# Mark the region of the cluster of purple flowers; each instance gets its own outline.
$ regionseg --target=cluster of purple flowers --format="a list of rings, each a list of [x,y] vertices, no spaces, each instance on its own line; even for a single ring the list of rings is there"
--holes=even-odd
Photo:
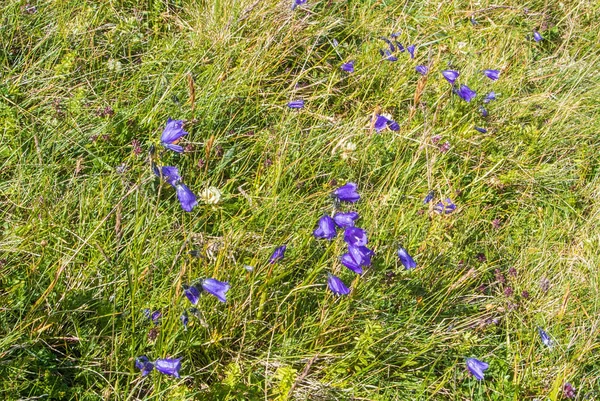
[[[152,363],[144,354],[143,356],[137,357],[135,361],[135,367],[141,371],[142,376],[146,376],[152,372],[155,368],[160,373],[178,378],[180,377],[179,371],[181,368],[181,358],[175,358],[157,359]]]

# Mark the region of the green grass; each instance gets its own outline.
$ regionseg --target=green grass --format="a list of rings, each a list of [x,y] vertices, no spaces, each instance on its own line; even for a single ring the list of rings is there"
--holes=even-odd
[[[591,0],[503,2],[429,1],[313,0],[291,12],[289,2],[244,0],[40,1],[32,14],[17,0],[0,3],[0,392],[8,400],[503,400],[559,400],[566,381],[576,386],[578,400],[600,398],[600,43],[600,6]],[[333,212],[330,192],[346,181],[357,181],[362,200],[344,210],[358,210],[376,255],[373,266],[360,278],[338,263],[345,247],[341,235],[330,243],[313,239],[312,231],[320,215]],[[189,150],[182,156],[157,150],[155,162],[179,167],[186,183],[196,194],[213,185],[224,193],[218,205],[201,203],[191,214],[182,211],[172,188],[154,178],[147,157],[151,143],[157,145],[167,117],[187,120]],[[179,315],[190,306],[180,286],[206,276],[232,283],[226,305],[203,295],[186,331]],[[182,357],[181,380],[154,373],[143,379],[134,367],[135,356]],[[400,43],[418,45],[415,61],[402,52],[396,64],[380,60],[381,36],[400,31]],[[461,72],[460,81],[478,91],[478,99],[468,104],[454,96],[439,72],[450,64]],[[457,203],[457,212],[442,217],[421,202],[430,190]],[[391,114],[401,127],[398,132],[371,133],[368,122],[376,109]],[[353,288],[349,296],[337,299],[324,288],[328,271],[338,275]],[[482,383],[467,374],[464,358],[473,356],[491,364]],[[395,255],[401,243],[420,264],[415,271],[405,271]],[[484,95],[492,89],[499,95],[485,119],[477,112]],[[288,244],[286,258],[275,266],[266,263],[274,247]],[[163,310],[163,319],[155,329],[143,316],[142,309]],[[543,326],[558,344],[546,350],[536,332]],[[485,68],[502,68],[501,78],[493,83],[480,73]],[[291,99],[305,99],[307,108],[295,112],[284,106]],[[340,64],[356,59],[356,73],[343,74]],[[420,63],[432,68],[426,80],[413,70]],[[529,39],[536,28],[545,38],[538,44]],[[351,139],[357,150],[343,155],[344,144]],[[437,148],[447,140],[452,146],[446,154]],[[142,154],[134,153],[133,140],[141,142]],[[474,125],[488,128],[486,135],[473,130]],[[474,12],[478,25],[468,22]]]

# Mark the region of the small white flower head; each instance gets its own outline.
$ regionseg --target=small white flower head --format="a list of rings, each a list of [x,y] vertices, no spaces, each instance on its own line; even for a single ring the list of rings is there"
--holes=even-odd
[[[348,141],[342,145],[341,149],[341,153],[340,155],[342,159],[347,159],[351,157],[352,153],[356,150],[357,146],[354,142]]]
[[[213,186],[212,186],[205,189],[201,192],[199,197],[204,203],[209,204],[217,204],[219,203],[221,199],[221,195],[222,195],[219,189]]]

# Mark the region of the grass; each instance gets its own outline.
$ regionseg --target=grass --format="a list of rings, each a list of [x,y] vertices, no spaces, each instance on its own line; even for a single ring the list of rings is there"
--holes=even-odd
[[[313,0],[291,12],[288,1],[217,0],[211,1],[39,1],[34,10],[21,0],[0,3],[0,284],[0,395],[8,400],[288,400],[560,400],[565,382],[573,383],[579,400],[600,398],[600,270],[600,74],[600,5],[585,0],[480,2]],[[361,202],[342,209],[358,211],[377,257],[361,278],[340,265],[338,258],[345,250],[341,234],[332,242],[315,240],[311,234],[319,216],[333,211],[330,192],[347,181],[358,182]],[[187,120],[186,152],[182,156],[160,150],[152,157],[162,165],[178,165],[187,185],[197,194],[213,185],[224,194],[217,205],[202,203],[191,213],[182,212],[173,190],[152,175],[147,150],[157,144],[167,117]],[[186,331],[178,320],[190,306],[180,286],[205,276],[231,282],[226,305],[203,295]],[[182,357],[181,380],[154,373],[143,379],[133,365],[135,357]],[[380,60],[381,37],[400,31],[399,42],[417,44],[416,60],[401,52],[396,63]],[[461,72],[460,80],[479,92],[472,104],[457,98],[439,72],[450,65]],[[375,133],[369,129],[370,117],[378,110],[393,115],[401,130]],[[449,197],[459,206],[453,214],[440,216],[421,200],[433,189],[437,200]],[[324,288],[328,272],[339,275],[352,289],[349,297],[336,298]],[[476,357],[491,364],[481,383],[466,372],[465,357]],[[418,269],[406,272],[395,254],[400,243],[417,259]],[[494,90],[498,95],[485,119],[477,111],[485,93]],[[268,265],[270,253],[282,243],[289,247],[284,261]],[[156,327],[143,317],[142,309],[162,310],[163,318]],[[536,327],[543,327],[557,343],[551,351],[542,345]],[[480,73],[485,68],[502,68],[501,78],[493,83]],[[287,109],[287,101],[304,98],[307,107],[299,112]],[[340,72],[341,63],[356,59],[354,74]],[[413,70],[417,64],[428,64],[431,72],[423,78]],[[538,29],[545,39],[537,44],[530,37]],[[439,146],[448,140],[451,150],[440,153]],[[349,140],[357,147],[345,152]]]

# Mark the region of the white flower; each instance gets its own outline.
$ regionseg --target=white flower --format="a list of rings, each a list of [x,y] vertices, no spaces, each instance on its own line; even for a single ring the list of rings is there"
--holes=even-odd
[[[221,193],[219,189],[213,186],[210,187],[205,189],[199,195],[200,199],[204,201],[204,203],[209,204],[217,204],[220,202],[221,198]]]
[[[341,157],[342,159],[346,159],[350,158],[352,153],[356,150],[356,144],[350,141],[346,141],[342,146],[341,153]]]

